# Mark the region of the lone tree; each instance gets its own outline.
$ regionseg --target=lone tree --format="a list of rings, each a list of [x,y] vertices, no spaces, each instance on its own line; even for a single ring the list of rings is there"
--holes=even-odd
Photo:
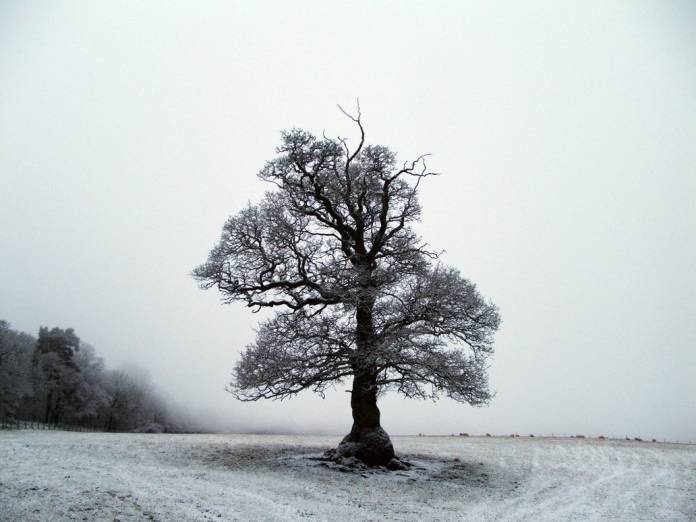
[[[486,359],[492,352],[492,340],[500,321],[496,307],[482,298],[474,284],[462,277],[457,269],[444,266],[411,227],[422,214],[417,198],[419,182],[434,174],[427,169],[424,155],[399,165],[393,152],[383,146],[365,144],[365,134],[359,111],[356,117],[343,111],[358,127],[361,141],[352,151],[344,138],[320,139],[301,129],[283,132],[277,158],[267,163],[258,176],[274,186],[258,205],[250,205],[225,222],[220,241],[193,274],[204,290],[216,286],[226,302],[241,301],[253,309],[276,308],[275,316],[261,323],[255,343],[247,346],[235,368],[229,389],[239,400],[282,399],[308,389],[321,394],[330,386],[352,376],[351,402],[353,422],[351,431],[330,455],[336,459],[355,457],[369,465],[388,465],[395,454],[388,434],[381,428],[377,397],[382,390],[393,389],[410,398],[436,398],[441,395],[473,405],[485,404],[491,397],[487,384]]]

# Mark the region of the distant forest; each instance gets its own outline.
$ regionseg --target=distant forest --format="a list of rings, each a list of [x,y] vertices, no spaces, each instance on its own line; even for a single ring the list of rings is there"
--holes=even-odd
[[[41,327],[37,337],[11,329],[8,322],[0,320],[0,419],[68,425],[107,431],[128,432],[180,432],[195,431],[191,423],[175,412],[154,389],[145,373],[136,369],[126,370],[108,370],[93,347],[80,341],[73,329],[49,328]]]

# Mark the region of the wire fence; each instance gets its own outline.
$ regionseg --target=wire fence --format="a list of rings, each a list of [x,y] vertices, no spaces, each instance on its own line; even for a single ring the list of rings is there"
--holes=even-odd
[[[94,428],[87,426],[83,426],[57,423],[57,424],[15,419],[0,418],[0,430],[20,430],[24,429],[29,430],[49,430],[62,431],[85,432],[102,432],[102,429]]]

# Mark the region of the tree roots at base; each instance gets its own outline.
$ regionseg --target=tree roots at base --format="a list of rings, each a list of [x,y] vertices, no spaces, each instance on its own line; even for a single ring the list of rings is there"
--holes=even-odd
[[[351,431],[341,442],[337,448],[329,450],[324,454],[324,458],[345,466],[358,468],[363,467],[385,467],[391,470],[402,470],[411,466],[395,457],[394,450],[388,435],[380,426],[369,428],[360,428],[354,425]]]

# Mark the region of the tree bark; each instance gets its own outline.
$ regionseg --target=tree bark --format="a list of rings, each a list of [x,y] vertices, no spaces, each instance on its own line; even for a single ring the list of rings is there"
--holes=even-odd
[[[361,275],[361,287],[356,310],[356,343],[357,347],[353,364],[354,376],[351,394],[351,405],[353,421],[352,429],[339,445],[335,453],[338,458],[355,457],[370,466],[387,465],[395,456],[391,440],[380,424],[380,413],[377,403],[377,377],[378,373],[374,357],[375,337],[373,323],[374,296],[371,291],[371,269],[364,268]]]
[[[351,400],[353,423],[351,431],[341,442],[335,452],[335,456],[339,458],[355,457],[369,466],[387,466],[395,456],[393,447],[389,436],[380,424],[380,413],[377,405],[376,388],[375,383],[377,375],[356,374],[354,378]]]

